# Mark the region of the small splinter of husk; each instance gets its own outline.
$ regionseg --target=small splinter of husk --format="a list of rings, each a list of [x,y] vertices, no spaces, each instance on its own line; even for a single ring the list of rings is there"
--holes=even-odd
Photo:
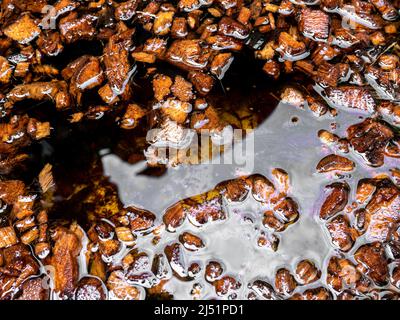
[[[0,249],[3,248],[9,247],[18,243],[18,239],[15,232],[13,227],[11,226],[7,227],[0,228]]]
[[[45,193],[49,190],[55,186],[55,185],[52,172],[52,165],[48,164],[46,164],[42,170],[39,175],[39,182],[43,193]]]

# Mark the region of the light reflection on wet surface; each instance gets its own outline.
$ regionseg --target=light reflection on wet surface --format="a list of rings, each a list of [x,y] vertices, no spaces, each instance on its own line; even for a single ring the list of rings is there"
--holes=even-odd
[[[291,185],[291,195],[299,205],[300,219],[280,234],[280,243],[277,252],[268,251],[255,245],[255,230],[261,228],[261,224],[247,224],[234,212],[241,211],[256,216],[262,214],[257,206],[257,202],[251,196],[239,204],[227,205],[228,219],[222,222],[218,222],[199,228],[192,226],[187,220],[178,232],[189,230],[201,235],[206,244],[206,250],[200,254],[191,255],[191,258],[203,260],[218,259],[227,266],[227,272],[238,276],[241,283],[245,284],[257,277],[273,281],[277,268],[284,266],[292,270],[301,259],[311,259],[323,273],[320,281],[313,283],[312,288],[322,284],[326,276],[326,260],[334,251],[329,242],[329,238],[318,218],[322,188],[331,181],[332,176],[315,173],[315,166],[325,153],[317,134],[320,129],[330,129],[332,121],[340,123],[335,133],[341,136],[349,125],[358,121],[358,114],[342,112],[335,118],[328,116],[317,118],[313,117],[310,112],[286,105],[280,104],[273,114],[255,130],[254,137],[256,151],[254,172],[269,177],[272,169],[277,167],[282,168],[289,173]],[[155,178],[137,175],[144,167],[144,163],[129,165],[113,154],[102,157],[105,174],[118,186],[120,196],[124,205],[133,205],[143,207],[154,212],[161,218],[164,210],[174,203],[185,198],[211,190],[219,182],[238,177],[239,168],[234,165],[200,165],[170,169],[164,176]],[[344,176],[354,191],[358,180],[363,177],[372,176],[379,172],[387,172],[387,166],[372,170],[357,161],[356,170]],[[165,287],[173,292],[175,298],[188,298],[193,282],[184,282],[174,279]],[[148,251],[161,251],[166,244],[177,238],[177,233],[165,233],[157,247],[148,248]],[[203,297],[212,297],[216,294],[211,287],[205,287]],[[247,288],[243,285],[239,296],[243,298]],[[294,123],[290,120],[294,117],[299,119]]]

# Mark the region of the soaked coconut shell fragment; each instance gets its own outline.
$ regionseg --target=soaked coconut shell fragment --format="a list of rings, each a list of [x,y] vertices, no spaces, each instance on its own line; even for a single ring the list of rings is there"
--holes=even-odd
[[[331,154],[321,159],[316,168],[318,173],[325,173],[333,171],[339,171],[346,172],[353,171],[355,164],[354,162],[342,156]]]

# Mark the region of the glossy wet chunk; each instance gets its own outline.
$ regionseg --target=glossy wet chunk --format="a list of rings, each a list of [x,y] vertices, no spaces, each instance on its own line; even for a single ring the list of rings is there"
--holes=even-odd
[[[59,228],[55,231],[54,238],[55,242],[54,251],[50,261],[55,270],[55,290],[63,300],[67,297],[71,298],[77,285],[79,274],[79,267],[77,257],[81,249],[81,244],[79,238],[72,232],[65,229]]]
[[[297,264],[296,269],[296,274],[301,284],[308,284],[316,281],[320,278],[321,274],[321,272],[315,265],[312,261],[306,260],[302,260]]]
[[[87,278],[83,278],[79,281],[78,286],[75,293],[75,299],[78,300],[105,300],[106,298],[106,294],[104,290],[104,285],[101,280],[100,280],[96,278],[86,277]]]
[[[359,271],[370,277],[376,284],[381,286],[386,284],[388,280],[388,270],[385,251],[381,243],[375,242],[370,244],[362,246],[356,251],[355,255],[355,259],[359,264],[357,267]]]
[[[278,292],[284,295],[290,295],[296,287],[297,285],[296,281],[293,276],[287,269],[282,268],[277,271],[275,278],[275,286]]]
[[[326,190],[327,195],[321,207],[320,212],[320,217],[323,219],[327,219],[333,216],[337,213],[343,210],[347,204],[349,195],[349,186],[345,183],[336,182],[332,184],[325,187],[325,192]]]
[[[351,228],[349,221],[343,215],[339,215],[333,219],[326,224],[328,230],[330,234],[333,245],[338,248],[342,251],[349,251],[352,247],[354,243],[354,240],[357,236]]]
[[[356,152],[362,155],[369,165],[376,167],[382,166],[384,162],[384,151],[389,142],[394,136],[394,132],[384,123],[371,119],[367,119],[363,122],[349,127],[347,131],[349,142]]]
[[[8,247],[2,251],[3,260],[2,267],[2,273],[0,276],[0,296],[2,300],[6,300],[13,299],[20,291],[24,289],[22,285],[29,277],[39,274],[39,265],[31,253],[28,247],[22,244],[17,244]]]
[[[319,173],[324,173],[332,171],[340,171],[344,172],[353,170],[355,166],[355,163],[351,160],[342,156],[336,155],[331,154],[321,159],[316,168]]]

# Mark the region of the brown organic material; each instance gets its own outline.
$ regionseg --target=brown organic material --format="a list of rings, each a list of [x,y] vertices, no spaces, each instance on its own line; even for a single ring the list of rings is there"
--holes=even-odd
[[[388,143],[394,136],[393,131],[383,123],[372,119],[367,119],[363,122],[352,126],[347,129],[348,138],[351,145],[357,153],[361,154],[368,164],[375,167],[382,166],[384,162],[384,150]]]
[[[355,163],[352,161],[344,157],[337,155],[332,154],[325,157],[318,163],[316,168],[319,173],[324,173],[332,171],[339,171],[346,172],[351,171],[355,168]]]
[[[383,247],[380,242],[375,242],[370,244],[361,246],[355,253],[355,260],[359,263],[357,267],[362,273],[370,277],[377,285],[381,286],[386,284],[388,280],[388,269],[387,265],[385,252]]]
[[[345,183],[334,183],[325,187],[327,195],[321,207],[320,212],[320,217],[323,219],[327,219],[333,216],[337,213],[343,210],[347,204],[348,200],[349,192],[349,186]]]
[[[248,0],[181,0],[172,2],[131,0],[2,0],[0,8],[0,300],[36,300],[59,299],[94,300],[182,299],[321,300],[399,299],[400,219],[400,131],[399,0]],[[231,132],[236,151],[239,129],[248,144],[254,135],[256,150],[245,150],[245,160],[255,160],[252,168],[242,168],[232,161],[230,166],[202,165],[229,155]],[[199,153],[185,148],[193,142]],[[326,186],[320,198],[320,186]]]
[[[59,294],[61,298],[68,297],[72,297],[73,294],[78,282],[79,272],[79,267],[77,257],[81,248],[81,244],[79,239],[76,234],[67,229],[59,228],[55,232],[54,236],[55,244],[53,251],[53,255],[51,258],[51,263],[55,270],[55,291]]]

